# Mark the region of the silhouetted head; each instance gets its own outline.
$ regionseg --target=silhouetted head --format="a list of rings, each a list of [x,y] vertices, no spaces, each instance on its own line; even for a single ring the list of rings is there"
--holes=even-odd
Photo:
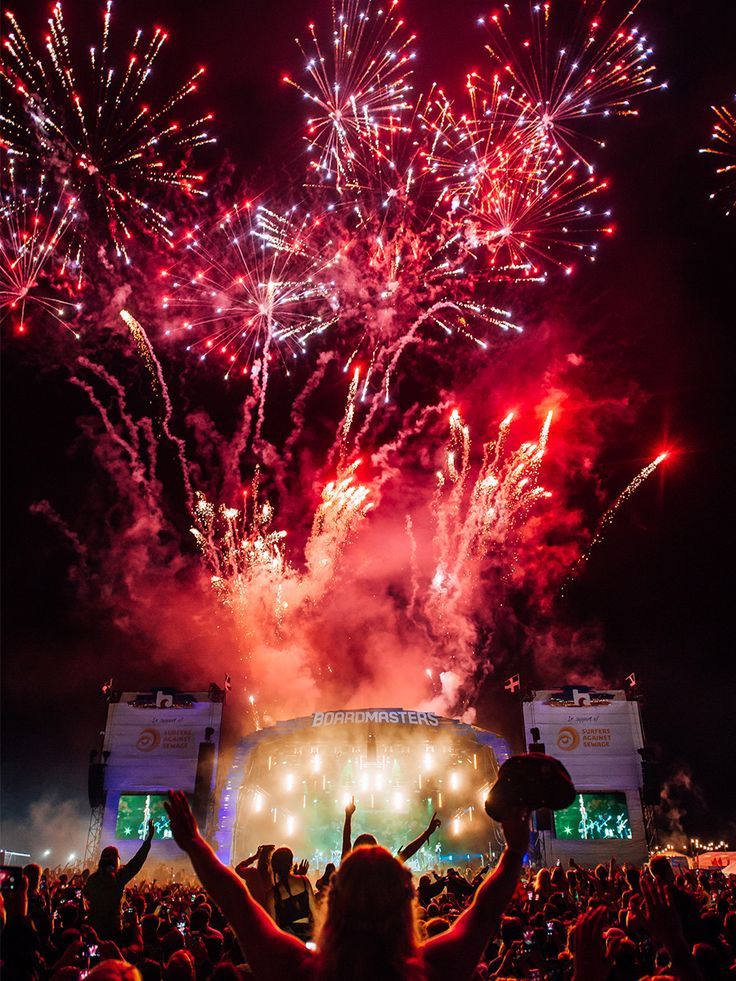
[[[42,871],[40,865],[31,863],[25,866],[23,870],[24,874],[28,881],[28,891],[33,892],[38,890]]]
[[[650,869],[653,876],[659,881],[669,885],[673,885],[675,879],[672,867],[668,859],[664,856],[656,856],[650,862]]]
[[[294,860],[293,851],[285,845],[274,850],[271,856],[271,866],[273,871],[277,878],[285,879],[290,875]]]
[[[137,968],[125,961],[119,960],[105,960],[92,969],[87,976],[94,981],[141,981],[141,976]]]
[[[98,870],[107,873],[116,873],[120,866],[120,857],[119,852],[116,846],[106,846],[101,852],[99,861]]]
[[[411,872],[384,848],[377,845],[366,845],[354,849],[344,860],[332,879],[328,896],[326,916],[319,933],[318,946],[324,977],[331,979],[354,977],[356,964],[360,965],[361,977],[379,977],[383,979],[410,978],[416,970],[416,933],[414,895]]]
[[[208,904],[203,904],[196,909],[192,911],[190,919],[190,929],[193,931],[203,931],[207,929],[210,922],[212,910]]]
[[[257,870],[262,875],[270,875],[272,869],[271,864],[271,860],[274,849],[274,845],[262,845],[258,847]]]
[[[165,981],[194,981],[195,977],[195,973],[194,960],[192,954],[187,950],[177,950],[169,959],[164,968],[163,975]]]
[[[373,834],[367,833],[361,833],[355,840],[353,848],[364,846],[374,846],[378,845],[377,839]]]

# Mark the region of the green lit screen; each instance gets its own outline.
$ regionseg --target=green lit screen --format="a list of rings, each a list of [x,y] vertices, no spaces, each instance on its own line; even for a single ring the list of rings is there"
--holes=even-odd
[[[169,819],[164,808],[164,801],[168,799],[166,794],[153,794],[138,793],[120,795],[116,823],[116,839],[121,840],[144,840],[147,834],[149,820],[154,822],[154,837],[160,839],[172,837]]]
[[[632,835],[625,794],[621,792],[579,793],[573,804],[566,809],[555,812],[554,817],[556,838],[561,839],[581,840],[602,839],[631,839]]]

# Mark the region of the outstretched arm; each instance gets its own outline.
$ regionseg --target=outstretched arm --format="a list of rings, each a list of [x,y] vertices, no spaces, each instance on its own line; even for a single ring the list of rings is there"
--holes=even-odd
[[[502,915],[512,897],[520,876],[523,858],[528,848],[529,834],[528,810],[519,808],[503,824],[506,846],[498,865],[478,889],[472,902],[447,932],[429,939],[422,947],[425,963],[440,976],[451,976],[456,979],[471,978],[488,942],[496,931]]]
[[[408,861],[422,846],[431,836],[436,829],[442,824],[435,811],[426,829],[415,839],[403,847],[398,853],[397,857],[402,862]]]
[[[682,922],[673,901],[671,889],[667,886],[642,876],[640,882],[641,892],[643,899],[642,917],[646,929],[655,941],[665,947],[670,956],[673,973],[683,981],[702,981],[702,975],[692,954],[691,949],[683,933]]]
[[[150,851],[154,830],[153,822],[149,820],[147,835],[142,845],[133,857],[120,871],[119,875],[123,883],[127,883],[137,875],[141,870],[147,858]]]
[[[346,805],[345,810],[345,818],[343,830],[341,862],[349,854],[352,849],[352,844],[351,825],[352,817],[356,809],[355,800],[352,796],[351,802]]]
[[[252,897],[243,881],[220,861],[201,836],[185,795],[181,792],[170,791],[166,808],[171,820],[172,834],[178,845],[188,854],[195,872],[203,885],[232,927],[246,957],[256,976],[263,979],[277,981],[287,977],[297,977],[312,954],[300,941],[280,930],[264,910]]]

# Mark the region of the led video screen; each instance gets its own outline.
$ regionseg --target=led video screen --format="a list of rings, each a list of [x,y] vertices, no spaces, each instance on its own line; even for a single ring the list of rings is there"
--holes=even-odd
[[[149,820],[153,821],[154,827],[154,839],[168,839],[172,838],[169,819],[164,807],[164,801],[168,799],[166,794],[160,793],[131,793],[121,795],[119,801],[116,822],[116,839],[121,840],[144,840],[147,834]]]
[[[555,812],[554,816],[556,837],[560,839],[579,840],[608,839],[632,839],[632,834],[625,794],[621,792],[594,792],[592,793],[581,793],[576,796],[574,803],[565,809]]]

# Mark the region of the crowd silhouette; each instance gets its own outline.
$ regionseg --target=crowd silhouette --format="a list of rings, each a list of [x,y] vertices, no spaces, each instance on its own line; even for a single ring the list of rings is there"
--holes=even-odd
[[[278,981],[292,978],[319,981],[447,981],[514,978],[535,981],[626,981],[654,977],[699,981],[736,977],[736,878],[717,870],[675,870],[666,857],[657,856],[641,869],[611,862],[589,869],[576,864],[534,870],[524,864],[529,845],[529,814],[522,806],[511,809],[502,824],[506,845],[497,864],[474,872],[454,868],[414,877],[406,862],[440,825],[435,814],[424,833],[394,856],[369,834],[350,841],[351,802],[346,809],[342,860],[311,879],[306,861],[296,863],[290,848],[264,845],[232,869],[223,865],[200,834],[184,793],[170,792],[168,808],[174,839],[192,863],[192,875],[146,877],[146,866],[152,829],[135,856],[124,866],[114,845],[103,848],[97,869],[71,874],[29,865],[2,889],[2,974],[11,981],[237,981],[249,977]]]

